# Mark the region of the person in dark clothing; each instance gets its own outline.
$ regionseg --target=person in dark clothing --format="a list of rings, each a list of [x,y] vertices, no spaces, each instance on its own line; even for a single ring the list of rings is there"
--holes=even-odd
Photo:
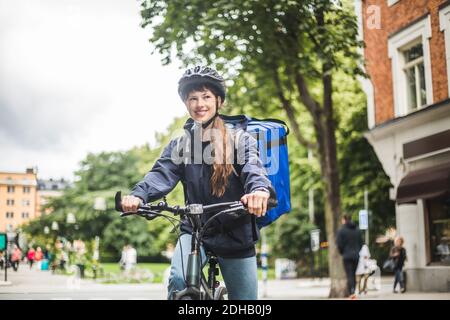
[[[347,288],[348,294],[351,298],[355,298],[356,279],[356,275],[355,275],[358,264],[359,258],[359,253],[363,244],[359,228],[351,221],[351,217],[347,215],[344,215],[341,220],[342,224],[341,228],[337,232],[336,240],[338,249],[343,258],[343,262],[347,280]]]
[[[123,210],[132,212],[137,210],[139,205],[145,202],[157,200],[169,193],[180,181],[183,185],[186,204],[200,204],[207,205],[222,202],[240,201],[247,206],[250,215],[243,215],[235,221],[232,217],[222,216],[217,218],[213,230],[204,236],[203,242],[205,251],[212,251],[217,257],[230,299],[240,299],[253,300],[257,299],[257,269],[255,244],[259,237],[259,232],[255,218],[265,215],[269,198],[277,197],[258,154],[256,140],[246,131],[227,121],[227,117],[218,113],[225,99],[225,88],[223,78],[212,68],[199,66],[186,71],[179,82],[178,92],[191,118],[184,125],[185,133],[181,137],[171,140],[149,173],[133,189],[130,195],[123,197],[122,202]],[[168,285],[168,298],[171,299],[173,291],[182,291],[186,285],[182,274],[186,274],[187,262],[191,240],[192,227],[188,219],[183,219],[180,227],[181,231],[171,263],[171,269]],[[201,215],[203,223],[217,212]]]
[[[398,283],[400,286],[400,292],[403,293],[406,291],[405,283],[403,275],[403,270],[404,264],[407,259],[406,253],[406,249],[403,247],[404,241],[403,237],[397,236],[394,241],[394,247],[392,247],[390,252],[390,256],[394,261],[394,269],[393,269],[395,276],[394,281],[393,292],[395,293],[399,292],[395,289]]]

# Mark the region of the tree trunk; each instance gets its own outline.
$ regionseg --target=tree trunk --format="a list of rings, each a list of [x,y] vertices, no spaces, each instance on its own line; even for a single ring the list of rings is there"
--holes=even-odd
[[[326,232],[329,245],[329,252],[328,256],[331,285],[329,297],[346,297],[346,279],[344,271],[342,259],[336,246],[335,239],[341,215],[341,209],[336,145],[335,128],[335,124],[333,116],[332,93],[332,77],[327,65],[324,65],[323,70],[323,106],[313,99],[308,90],[305,80],[298,70],[295,75],[295,79],[301,100],[311,114],[316,135],[321,174],[323,180],[325,193],[325,218]]]
[[[337,159],[335,150],[331,147],[335,144],[335,138],[334,131],[331,131],[330,128],[324,128],[321,126],[316,126],[316,133],[318,141],[320,166],[324,185],[325,197],[325,223],[326,231],[329,247],[328,259],[329,269],[329,273],[331,284],[329,295],[330,298],[346,296],[346,280],[341,256],[338,251],[335,240],[341,214],[340,202],[339,181],[337,169]]]
[[[330,298],[347,296],[346,278],[343,266],[342,258],[338,250],[335,239],[337,231],[340,225],[341,211],[339,177],[335,130],[336,128],[333,114],[332,93],[332,78],[329,65],[325,64],[323,67],[323,87],[324,91],[323,104],[323,117],[324,123],[322,136],[324,145],[323,156],[321,162],[322,174],[324,178],[326,203],[325,208],[325,218],[329,247],[329,269],[331,282],[331,286],[329,296]]]

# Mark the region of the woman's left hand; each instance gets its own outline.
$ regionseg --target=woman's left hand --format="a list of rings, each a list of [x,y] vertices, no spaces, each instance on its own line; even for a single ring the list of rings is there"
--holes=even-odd
[[[267,192],[263,191],[255,191],[255,192],[248,194],[246,194],[240,199],[243,204],[247,206],[248,212],[257,216],[258,217],[266,215],[267,207],[268,200],[270,196],[271,195]]]

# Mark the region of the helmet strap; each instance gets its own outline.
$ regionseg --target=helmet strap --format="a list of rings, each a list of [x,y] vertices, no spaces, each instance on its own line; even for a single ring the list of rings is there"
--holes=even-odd
[[[219,114],[218,112],[219,106],[219,102],[217,101],[216,107],[216,111],[213,117],[204,123],[202,124],[202,128],[205,129],[212,123]]]

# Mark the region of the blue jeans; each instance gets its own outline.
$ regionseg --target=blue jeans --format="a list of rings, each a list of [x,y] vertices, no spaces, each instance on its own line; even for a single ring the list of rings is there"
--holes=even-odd
[[[257,265],[256,256],[246,258],[227,259],[218,257],[218,261],[228,293],[229,300],[257,300],[257,287],[258,283],[257,274]],[[183,234],[178,240],[172,260],[168,288],[168,299],[171,299],[172,294],[175,290],[179,291],[183,290],[186,286],[184,279],[187,271],[187,263],[191,248],[191,235]],[[202,246],[201,250],[202,266],[204,266],[207,262],[204,248]],[[181,257],[181,250],[183,255],[183,263]],[[182,264],[184,269],[184,275],[183,277]]]
[[[394,282],[394,286],[393,288],[395,291],[397,284],[400,284],[400,288],[403,289],[405,288],[405,285],[403,275],[403,270],[401,269],[395,269],[394,271],[395,275]]]

